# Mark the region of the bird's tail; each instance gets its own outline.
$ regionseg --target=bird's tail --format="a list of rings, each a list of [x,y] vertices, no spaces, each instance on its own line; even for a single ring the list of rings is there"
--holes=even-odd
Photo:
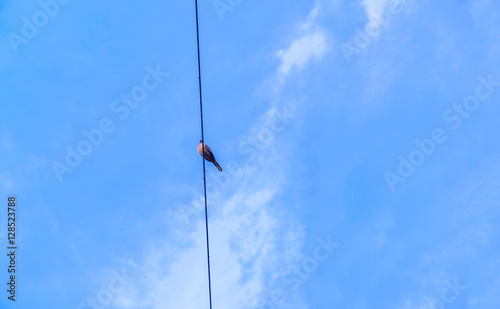
[[[218,170],[222,172],[222,168],[220,166],[217,162],[218,161],[214,161],[214,165],[216,166]]]

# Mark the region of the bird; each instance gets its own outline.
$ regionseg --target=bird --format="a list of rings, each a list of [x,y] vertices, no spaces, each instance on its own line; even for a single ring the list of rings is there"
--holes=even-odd
[[[222,172],[222,168],[220,166],[217,162],[212,151],[209,146],[205,144],[205,146],[203,143],[201,139],[200,142],[198,146],[198,151],[201,156],[206,160],[214,164],[220,172]],[[204,152],[203,149],[203,147],[204,148]]]

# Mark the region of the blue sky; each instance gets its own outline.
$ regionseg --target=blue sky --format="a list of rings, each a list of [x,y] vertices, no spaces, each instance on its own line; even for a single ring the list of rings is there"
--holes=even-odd
[[[347,1],[206,1],[199,2],[205,137],[224,171],[220,174],[211,163],[207,165],[213,296],[213,308],[270,309],[341,308],[364,309],[498,308],[500,304],[500,165],[498,140],[500,104],[500,4],[496,1],[365,0]],[[44,0],[40,1],[0,2],[0,79],[0,189],[5,203],[0,213],[1,283],[8,283],[6,239],[7,196],[17,197],[17,250],[16,305],[1,292],[0,308],[208,308],[202,162],[196,150],[200,134],[194,4],[190,1],[109,2]]]

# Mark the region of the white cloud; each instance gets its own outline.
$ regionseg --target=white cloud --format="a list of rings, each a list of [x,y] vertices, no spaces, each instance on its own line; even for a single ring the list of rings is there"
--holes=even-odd
[[[362,0],[361,4],[364,6],[366,13],[368,21],[365,26],[365,30],[366,34],[372,37],[378,37],[380,30],[377,31],[376,29],[384,28],[388,27],[395,15],[397,15],[404,11],[404,6],[407,6],[412,0]]]
[[[319,59],[324,54],[327,49],[326,39],[325,34],[318,30],[310,34],[307,34],[293,41],[289,48],[285,50],[281,50],[276,54],[281,59],[282,63],[279,70],[285,75],[289,74],[291,68],[295,66],[300,70],[310,59],[314,58]]]
[[[294,39],[288,48],[280,50],[276,55],[282,61],[278,72],[283,76],[288,75],[293,67],[295,67],[299,70],[303,68],[311,59],[319,60],[325,53],[328,49],[327,38],[325,34],[316,24],[316,20],[318,16],[319,7],[318,5],[313,9],[311,10],[306,21],[298,27],[300,31],[297,38]]]
[[[363,0],[361,4],[365,7],[368,18],[370,23],[373,22],[377,22],[380,18],[383,12],[390,0]]]
[[[258,298],[260,294],[265,292],[262,277],[264,272],[269,271],[268,267],[276,266],[276,259],[286,259],[273,248],[279,236],[277,219],[273,216],[269,209],[275,194],[274,190],[263,189],[255,192],[247,186],[235,194],[222,205],[223,216],[210,223],[213,306],[217,308],[249,308]],[[164,264],[169,251],[168,244],[152,250],[143,265],[138,271],[142,276],[130,290],[118,297],[117,306],[127,308],[139,308],[145,305],[149,308],[207,308],[208,298],[205,228],[204,222],[199,221],[192,233],[187,236],[187,241],[193,242],[189,249],[177,253],[174,262],[169,265]]]

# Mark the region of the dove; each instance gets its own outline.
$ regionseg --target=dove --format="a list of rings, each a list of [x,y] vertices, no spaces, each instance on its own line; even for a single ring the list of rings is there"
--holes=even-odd
[[[209,146],[205,144],[203,148],[203,142],[200,139],[200,143],[198,146],[198,151],[201,156],[205,158],[204,159],[212,163],[216,166],[219,171],[222,171],[222,169],[218,163],[217,162],[212,151]],[[203,153],[203,149],[204,147],[204,151]]]

